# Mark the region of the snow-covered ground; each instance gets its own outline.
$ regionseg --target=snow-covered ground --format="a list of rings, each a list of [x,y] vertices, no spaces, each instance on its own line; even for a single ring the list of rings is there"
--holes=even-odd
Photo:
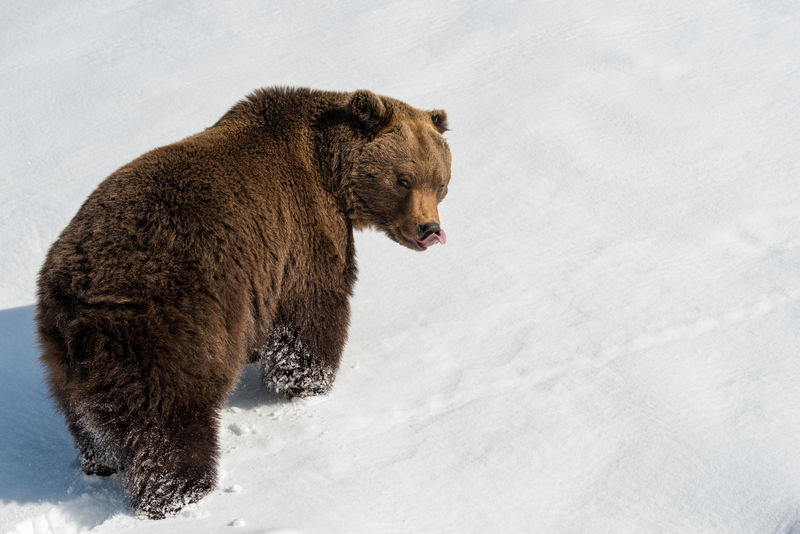
[[[461,2],[155,2],[123,2],[5,2],[0,28],[0,531],[17,533],[126,532],[482,533],[487,532],[800,533],[800,28],[800,4],[792,0]],[[32,323],[35,275],[48,247],[91,190],[114,169],[150,148],[184,137],[213,123],[229,106],[257,86],[278,84],[349,90],[366,87],[424,108],[444,107],[450,116],[454,179],[441,212],[449,243],[417,255],[372,232],[357,237],[360,269],[349,342],[334,391],[326,397],[284,402],[261,390],[256,369],[249,366],[222,416],[222,481],[215,492],[177,517],[158,522],[138,520],[126,509],[118,480],[82,476],[65,426],[46,397]]]

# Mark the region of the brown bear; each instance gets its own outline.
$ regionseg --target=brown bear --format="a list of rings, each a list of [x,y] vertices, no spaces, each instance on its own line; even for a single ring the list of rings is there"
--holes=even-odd
[[[451,155],[442,134],[448,129],[445,111],[421,111],[402,102],[364,90],[351,93],[282,88],[259,89],[234,106],[214,126],[174,144],[154,149],[116,171],[98,186],[50,249],[38,278],[37,326],[51,392],[75,439],[84,473],[102,475],[118,472],[134,510],[148,518],[161,518],[200,498],[215,486],[218,449],[218,413],[246,363],[260,358],[264,384],[285,396],[323,395],[332,385],[347,335],[350,297],[356,276],[353,229],[374,227],[405,247],[420,251],[446,239],[436,208],[448,191]]]

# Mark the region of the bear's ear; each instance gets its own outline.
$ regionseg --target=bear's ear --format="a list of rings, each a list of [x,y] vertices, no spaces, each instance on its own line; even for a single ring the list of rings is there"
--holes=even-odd
[[[433,124],[436,128],[439,133],[442,134],[448,130],[448,124],[447,115],[444,110],[437,109],[428,112],[431,118]]]
[[[348,106],[350,111],[364,128],[368,130],[374,130],[383,124],[388,115],[387,108],[379,96],[368,90],[359,90],[354,92],[349,101]]]

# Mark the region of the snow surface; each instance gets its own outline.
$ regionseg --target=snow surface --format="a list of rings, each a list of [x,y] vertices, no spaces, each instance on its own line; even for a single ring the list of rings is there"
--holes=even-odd
[[[0,531],[18,533],[429,532],[800,533],[800,6],[792,0],[620,1],[347,2],[42,2],[5,2],[0,25],[0,358]],[[252,88],[273,83],[347,90],[366,87],[424,108],[444,107],[450,115],[454,181],[440,213],[450,241],[421,255],[370,232],[358,236],[359,270],[349,342],[335,386],[329,396],[283,402],[262,389],[256,366],[248,366],[222,417],[221,483],[214,493],[170,520],[137,520],[125,506],[118,480],[82,476],[67,430],[46,396],[32,324],[35,275],[50,244],[99,181],[138,154],[208,127]]]

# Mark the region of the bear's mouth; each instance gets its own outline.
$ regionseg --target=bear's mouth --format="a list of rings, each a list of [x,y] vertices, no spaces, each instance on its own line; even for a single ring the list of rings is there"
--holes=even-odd
[[[431,233],[421,240],[419,239],[412,239],[407,237],[401,233],[404,239],[416,250],[423,251],[437,243],[446,244],[446,232],[442,229],[437,232]]]

